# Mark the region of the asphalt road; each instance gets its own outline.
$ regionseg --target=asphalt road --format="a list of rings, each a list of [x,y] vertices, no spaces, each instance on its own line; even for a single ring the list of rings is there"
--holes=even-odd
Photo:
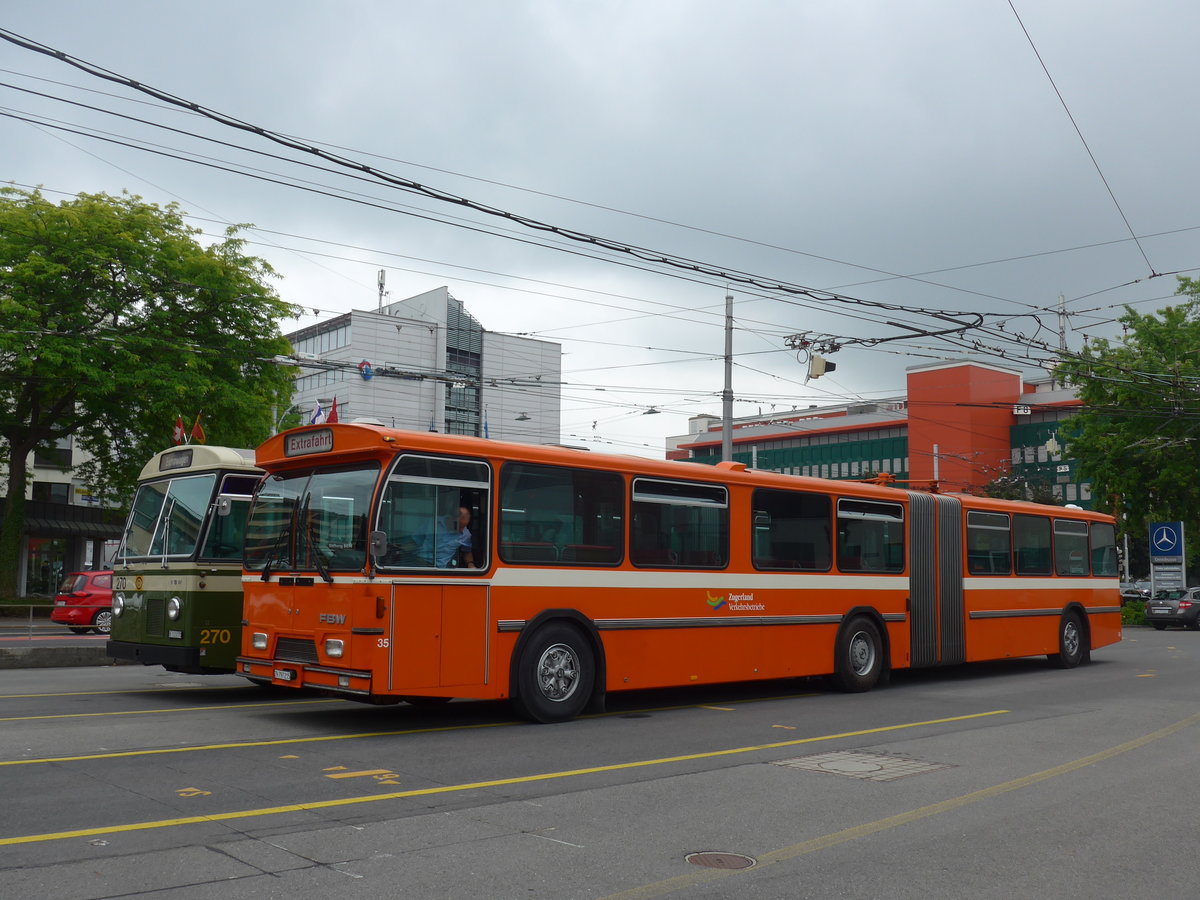
[[[71,898],[514,898],[1012,898],[1182,898],[1200,893],[1200,871],[1191,842],[1200,820],[1193,784],[1200,759],[1200,633],[1128,629],[1124,643],[1097,652],[1091,665],[1063,672],[1034,659],[896,675],[890,686],[864,695],[840,695],[812,681],[612,696],[608,714],[554,726],[519,724],[502,704],[456,702],[438,709],[367,706],[252,687],[233,676],[202,678],[135,666],[0,670],[0,896]],[[709,861],[728,865],[744,854],[750,869],[712,868],[688,862],[689,853],[726,853]]]

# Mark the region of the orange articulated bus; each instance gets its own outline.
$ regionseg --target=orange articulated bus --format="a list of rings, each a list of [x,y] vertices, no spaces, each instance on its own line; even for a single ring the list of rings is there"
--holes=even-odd
[[[510,699],[525,717],[549,723],[601,708],[607,691],[826,675],[847,691],[869,690],[890,670],[1039,655],[1070,668],[1121,637],[1115,530],[1110,516],[1073,509],[753,471],[736,462],[710,465],[650,460],[357,424],[297,428],[271,438],[256,451],[265,473],[246,530],[242,645],[237,671],[255,682],[314,689],[369,702],[433,702],[456,697]]]

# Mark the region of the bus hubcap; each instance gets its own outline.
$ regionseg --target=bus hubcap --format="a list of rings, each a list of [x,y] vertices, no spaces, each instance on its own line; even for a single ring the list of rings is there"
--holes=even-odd
[[[538,670],[538,680],[541,693],[549,700],[560,702],[570,697],[577,687],[579,677],[578,664],[572,649],[564,644],[555,644],[545,650],[539,661]]]
[[[850,647],[850,660],[853,671],[858,675],[863,675],[871,671],[875,660],[875,654],[873,645],[869,638],[862,633],[858,633],[853,637]]]
[[[1067,624],[1064,630],[1063,639],[1064,649],[1068,655],[1073,656],[1078,652],[1080,640],[1078,630],[1073,622]]]

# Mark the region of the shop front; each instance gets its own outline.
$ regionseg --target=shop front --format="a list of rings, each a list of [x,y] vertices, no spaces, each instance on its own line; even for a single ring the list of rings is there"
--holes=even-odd
[[[38,500],[27,500],[25,506],[25,531],[22,543],[21,570],[18,574],[18,593],[23,596],[53,596],[66,573],[104,568],[109,564],[121,535],[124,518],[120,511]]]

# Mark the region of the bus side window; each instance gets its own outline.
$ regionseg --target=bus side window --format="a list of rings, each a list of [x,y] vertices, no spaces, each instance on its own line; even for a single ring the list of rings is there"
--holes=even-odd
[[[904,508],[900,503],[841,498],[837,503],[838,529],[837,561],[839,569],[853,571],[882,572],[901,572],[904,567]]]
[[[1119,571],[1116,549],[1115,527],[1111,524],[1094,522],[1090,527],[1091,565],[1092,574],[1096,576],[1116,577]]]
[[[832,547],[831,534],[832,502],[830,496],[805,492],[759,489],[754,492],[753,505],[755,509],[753,551],[753,565],[760,569],[797,569],[811,571],[828,571],[832,565]]]
[[[1088,528],[1086,522],[1070,520],[1055,519],[1053,524],[1055,573],[1059,575],[1078,576],[1088,574]]]
[[[728,491],[722,486],[670,481],[638,477],[633,480],[632,505],[635,526],[631,531],[630,558],[634,565],[648,567],[723,568],[728,560],[729,524]]]
[[[376,528],[387,535],[387,551],[378,562],[384,567],[417,568],[475,571],[488,566],[488,524],[486,520],[491,476],[490,466],[481,461],[419,455],[414,453],[400,456],[388,478],[380,503]]]
[[[250,497],[221,497],[229,501],[230,511],[228,515],[211,517],[209,528],[201,555],[204,558],[230,560],[242,558],[247,517],[250,505]]]
[[[1008,514],[977,511],[969,511],[967,515],[967,573],[972,574],[1011,574],[1010,526]]]
[[[1016,575],[1051,575],[1051,524],[1049,518],[1038,516],[1018,514],[1013,516],[1013,541]]]
[[[507,463],[501,471],[498,534],[498,548],[501,559],[514,564],[557,565],[615,565],[623,558],[624,481],[618,474],[523,463]]]

